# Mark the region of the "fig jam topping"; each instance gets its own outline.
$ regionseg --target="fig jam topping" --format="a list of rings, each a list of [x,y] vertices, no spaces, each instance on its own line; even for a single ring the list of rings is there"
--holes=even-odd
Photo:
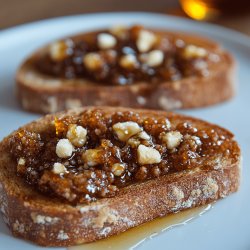
[[[74,39],[67,39],[55,42],[49,46],[49,51],[35,62],[37,69],[41,72],[49,75],[68,79],[81,78],[100,83],[110,85],[125,85],[143,81],[149,83],[160,83],[166,81],[175,81],[187,77],[195,75],[200,76],[207,76],[211,65],[219,62],[219,56],[201,47],[191,44],[186,44],[182,39],[175,39],[169,35],[163,35],[158,32],[150,31],[141,26],[133,26],[129,28],[121,27],[115,27],[105,31],[92,33],[85,36]]]
[[[212,168],[215,154],[224,157],[234,151],[235,144],[231,141],[232,137],[230,133],[218,128],[215,130],[204,123],[199,123],[199,129],[194,125],[192,120],[187,118],[185,122],[177,116],[170,113],[167,117],[160,115],[154,118],[132,112],[115,112],[109,115],[100,109],[90,109],[76,116],[65,116],[61,118],[57,118],[42,132],[37,132],[21,129],[14,133],[9,139],[10,151],[13,158],[17,163],[16,173],[27,183],[41,192],[73,204],[90,202],[105,197],[113,197],[123,187],[136,183],[185,170],[198,168]]]

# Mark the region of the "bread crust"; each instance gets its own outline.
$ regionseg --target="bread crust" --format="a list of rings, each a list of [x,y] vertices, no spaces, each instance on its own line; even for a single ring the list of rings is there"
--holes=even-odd
[[[11,159],[7,143],[9,136],[0,143],[0,207],[5,221],[14,235],[34,242],[44,246],[67,246],[90,242],[123,232],[130,228],[162,216],[190,208],[206,204],[224,197],[238,190],[240,179],[240,149],[230,132],[217,126],[195,119],[181,115],[172,114],[176,119],[191,120],[197,127],[206,125],[216,130],[221,129],[231,136],[235,151],[227,157],[216,155],[214,161],[210,162],[209,168],[197,168],[167,175],[121,189],[115,197],[101,199],[88,205],[80,205],[74,206],[64,203],[59,200],[50,198],[38,192],[29,186],[19,177],[15,173],[15,162]],[[37,132],[45,129],[54,119],[54,115],[49,115],[25,126],[25,128]],[[155,116],[171,114],[162,111],[136,110],[140,115],[145,114]],[[67,114],[77,115],[85,109],[83,108],[78,110],[66,112],[56,116]],[[105,112],[115,112],[127,109],[105,107]]]
[[[168,81],[156,84],[149,84],[145,82],[138,82],[131,85],[121,86],[104,85],[89,81],[86,79],[73,79],[69,80],[52,77],[41,73],[37,71],[33,64],[34,60],[40,57],[49,47],[44,47],[33,54],[23,63],[17,72],[16,79],[17,96],[23,108],[29,111],[43,113],[53,113],[63,110],[83,106],[100,105],[119,106],[168,110],[194,108],[212,105],[218,103],[225,101],[233,97],[235,93],[236,85],[234,77],[235,71],[235,62],[232,56],[226,51],[221,48],[217,43],[206,38],[180,32],[176,32],[153,30],[155,33],[174,38],[179,38],[189,43],[206,48],[217,53],[221,56],[221,61],[212,67],[209,76],[206,77],[196,76],[185,78],[175,82]],[[96,32],[92,32],[71,37],[74,40],[83,39],[87,36]]]

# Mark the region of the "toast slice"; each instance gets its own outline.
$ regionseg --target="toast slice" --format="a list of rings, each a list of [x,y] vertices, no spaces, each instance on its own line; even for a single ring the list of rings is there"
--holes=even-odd
[[[81,34],[50,44],[34,52],[20,67],[16,75],[16,83],[18,98],[23,108],[31,112],[51,113],[81,106],[102,105],[169,110],[178,109],[194,108],[212,105],[229,99],[235,94],[236,84],[234,79],[235,63],[231,54],[214,41],[195,35],[181,32],[163,31],[135,26],[125,31],[128,35],[128,39],[120,38],[122,34],[109,30],[103,30]],[[99,40],[104,43],[104,47],[98,44]],[[151,42],[154,36],[156,42]],[[112,42],[116,41],[112,48]],[[108,44],[110,49],[105,48]]]
[[[104,107],[100,108],[93,107],[78,109],[52,115],[48,115],[21,128],[4,139],[0,145],[0,205],[4,220],[14,236],[23,238],[44,246],[66,246],[90,242],[123,232],[130,228],[162,216],[199,206],[221,199],[238,190],[240,182],[240,149],[232,133],[225,129],[201,120],[178,114],[161,111]]]

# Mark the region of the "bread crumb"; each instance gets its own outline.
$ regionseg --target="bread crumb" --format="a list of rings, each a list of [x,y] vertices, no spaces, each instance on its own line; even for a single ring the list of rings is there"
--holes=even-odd
[[[43,112],[48,113],[56,113],[54,112],[58,111],[58,101],[57,97],[53,96],[48,97],[46,99],[46,103],[42,104],[41,108]]]
[[[37,214],[33,212],[31,213],[31,217],[34,223],[39,224],[52,224],[57,223],[60,219],[57,217],[51,217]]]
[[[174,186],[171,191],[170,193],[170,197],[178,202],[182,200],[184,197],[184,195],[183,191],[175,186]]]
[[[18,232],[19,233],[23,234],[25,231],[25,227],[23,223],[20,223],[17,219],[13,225],[13,230]]]
[[[175,100],[175,99],[164,96],[161,96],[158,100],[158,104],[162,109],[167,110],[178,109],[182,107],[182,102],[178,100]]]
[[[65,240],[69,239],[69,237],[67,233],[66,233],[62,230],[60,230],[57,237],[58,240]]]
[[[91,211],[97,211],[99,210],[107,204],[102,204],[100,205],[90,205],[78,206],[79,209],[81,214]]]
[[[205,196],[206,197],[210,197],[214,196],[217,192],[219,188],[217,183],[213,178],[209,177],[208,177],[205,182],[205,184],[202,189],[203,193]]]
[[[194,198],[198,198],[201,194],[202,193],[200,189],[195,189],[191,191],[191,196]]]
[[[137,103],[143,106],[144,105],[145,105],[147,101],[145,97],[141,96],[138,96],[137,99]]]
[[[106,237],[111,231],[111,227],[104,227],[102,230],[101,228],[100,235],[104,235]]]
[[[106,223],[113,224],[117,222],[118,218],[115,211],[110,209],[109,207],[102,207],[99,211],[98,216],[92,219],[93,227],[96,228],[103,228],[104,224]]]

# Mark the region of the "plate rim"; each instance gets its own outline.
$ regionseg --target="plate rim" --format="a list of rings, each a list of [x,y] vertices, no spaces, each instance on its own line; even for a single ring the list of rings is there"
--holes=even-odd
[[[184,22],[190,25],[198,27],[203,26],[206,32],[211,32],[215,35],[222,38],[226,39],[230,41],[244,46],[245,47],[250,48],[250,36],[239,31],[234,30],[220,25],[211,23],[198,21],[183,17],[174,16],[172,15],[153,12],[127,11],[129,12],[106,12],[94,13],[71,15],[67,16],[55,17],[21,24],[13,27],[7,28],[0,30],[0,38],[3,39],[9,36],[17,35],[16,33],[22,32],[25,28],[27,31],[32,30],[38,26],[46,26],[46,24],[55,25],[60,22],[65,21],[72,21],[75,19],[81,19],[104,18],[114,18],[122,16],[120,15],[131,16],[146,16],[158,18],[169,19],[176,22],[177,26],[179,22]],[[195,31],[194,31],[194,33],[200,33]],[[168,29],[168,27],[165,28]]]

